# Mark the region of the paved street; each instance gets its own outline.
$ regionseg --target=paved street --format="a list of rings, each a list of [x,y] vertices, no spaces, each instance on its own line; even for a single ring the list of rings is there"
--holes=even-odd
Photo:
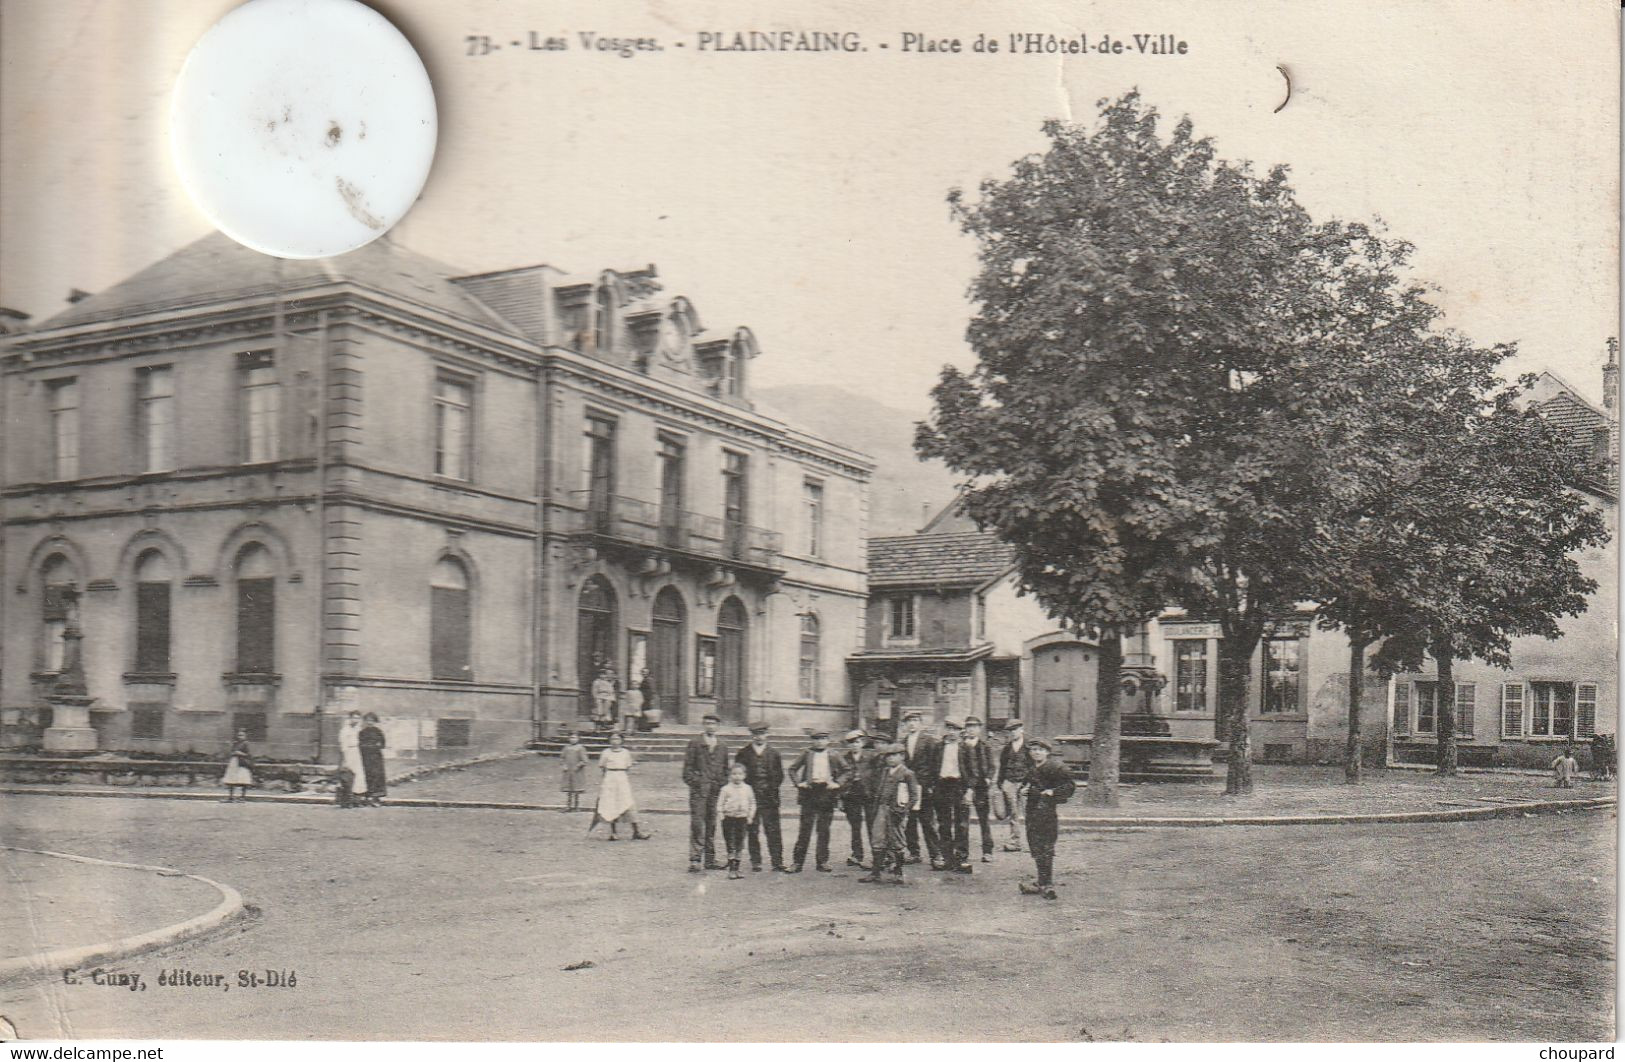
[[[56,983],[0,992],[0,1010],[28,1036],[481,1039],[1224,1039],[1332,1040],[1607,1039],[1612,1037],[1614,814],[1595,811],[1494,822],[1408,826],[1270,827],[1089,833],[1062,840],[1059,902],[1019,897],[1013,885],[1028,864],[1009,854],[969,878],[917,871],[905,889],[857,885],[855,873],[749,876],[743,881],[685,874],[683,820],[661,816],[649,844],[585,839],[585,816],[493,811],[321,808],[14,796],[5,799],[4,842],[179,868],[236,886],[261,915],[244,930],[120,964],[153,982],[164,969],[205,972],[294,971],[296,987],[128,990]]]

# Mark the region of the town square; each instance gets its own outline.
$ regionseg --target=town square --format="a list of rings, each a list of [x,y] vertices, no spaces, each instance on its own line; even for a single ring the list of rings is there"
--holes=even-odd
[[[82,0],[6,0],[0,149],[0,1039],[856,1043],[1600,1043],[1616,1036],[1620,392],[1617,133],[1580,100],[1514,91],[1549,55],[1488,58],[1527,2],[1490,17],[1461,0],[1424,10],[1339,3],[1337,32],[1297,7],[1238,14],[1165,0],[1142,12],[958,14],[792,4],[770,25],[729,0],[603,13],[582,0],[357,6],[353,0],[167,0],[106,15]],[[378,29],[413,77],[363,95],[414,110],[403,125],[302,95],[366,65],[334,35],[285,46],[239,21],[343,10]],[[1571,43],[1573,76],[1615,91],[1617,11],[1543,10]],[[1400,86],[1336,43],[1404,26],[1451,78]],[[269,188],[314,175],[318,207],[234,188],[253,225],[231,225],[198,179],[233,167]],[[116,35],[151,51],[93,79],[56,61]],[[187,86],[234,69],[247,86],[241,122],[222,88],[188,111]]]

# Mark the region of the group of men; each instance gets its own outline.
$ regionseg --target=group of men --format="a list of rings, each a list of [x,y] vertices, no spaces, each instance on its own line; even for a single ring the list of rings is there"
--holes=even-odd
[[[1022,893],[1053,897],[1053,865],[1058,806],[1075,792],[1070,773],[1045,741],[1028,739],[1019,720],[1006,726],[1007,740],[997,749],[986,739],[980,718],[945,722],[941,740],[927,734],[920,713],[908,713],[898,742],[878,744],[860,728],[847,732],[842,745],[832,748],[828,732],[813,731],[809,743],[786,767],[764,724],[751,727],[752,741],[734,753],[717,733],[718,718],[708,715],[686,751],[683,775],[690,797],[690,872],[724,868],[716,853],[717,797],[735,764],[745,767],[745,782],[755,795],[755,811],[747,833],[751,870],[763,871],[763,837],[772,870],[800,874],[814,845],[814,870],[830,873],[830,827],[837,809],[845,814],[851,835],[847,865],[870,871],[861,881],[901,883],[904,865],[928,861],[932,870],[971,874],[971,814],[979,825],[981,862],[992,862],[994,847],[993,817],[1008,828],[1006,852],[1022,851],[1021,808],[1025,804],[1027,845],[1036,863],[1036,881],[1020,883]],[[795,788],[801,818],[789,865],[785,865],[780,819],[781,789],[787,777]]]

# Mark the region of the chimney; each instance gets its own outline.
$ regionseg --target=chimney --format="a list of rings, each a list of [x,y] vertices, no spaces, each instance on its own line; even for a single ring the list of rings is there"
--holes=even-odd
[[[1611,336],[1607,341],[1607,360],[1603,369],[1603,407],[1613,420],[1618,418],[1618,391],[1619,379],[1618,350],[1619,346],[1617,338]]]
[[[70,304],[75,304],[91,296],[92,293],[90,293],[76,287],[71,289],[65,300]]]

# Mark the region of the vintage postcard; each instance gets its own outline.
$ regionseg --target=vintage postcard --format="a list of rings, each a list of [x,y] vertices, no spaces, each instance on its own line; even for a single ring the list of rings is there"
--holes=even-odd
[[[1619,396],[1619,8],[1602,0],[1035,3],[377,0],[428,71],[439,125],[432,171],[405,219],[355,251],[318,259],[272,257],[218,232],[188,197],[169,150],[170,95],[189,52],[231,0],[3,0],[0,43],[0,1034],[10,1040],[1522,1042],[1580,1046],[1615,1038]],[[352,218],[382,229],[344,155],[369,126],[284,105],[274,78],[243,126],[299,166],[325,166]]]

